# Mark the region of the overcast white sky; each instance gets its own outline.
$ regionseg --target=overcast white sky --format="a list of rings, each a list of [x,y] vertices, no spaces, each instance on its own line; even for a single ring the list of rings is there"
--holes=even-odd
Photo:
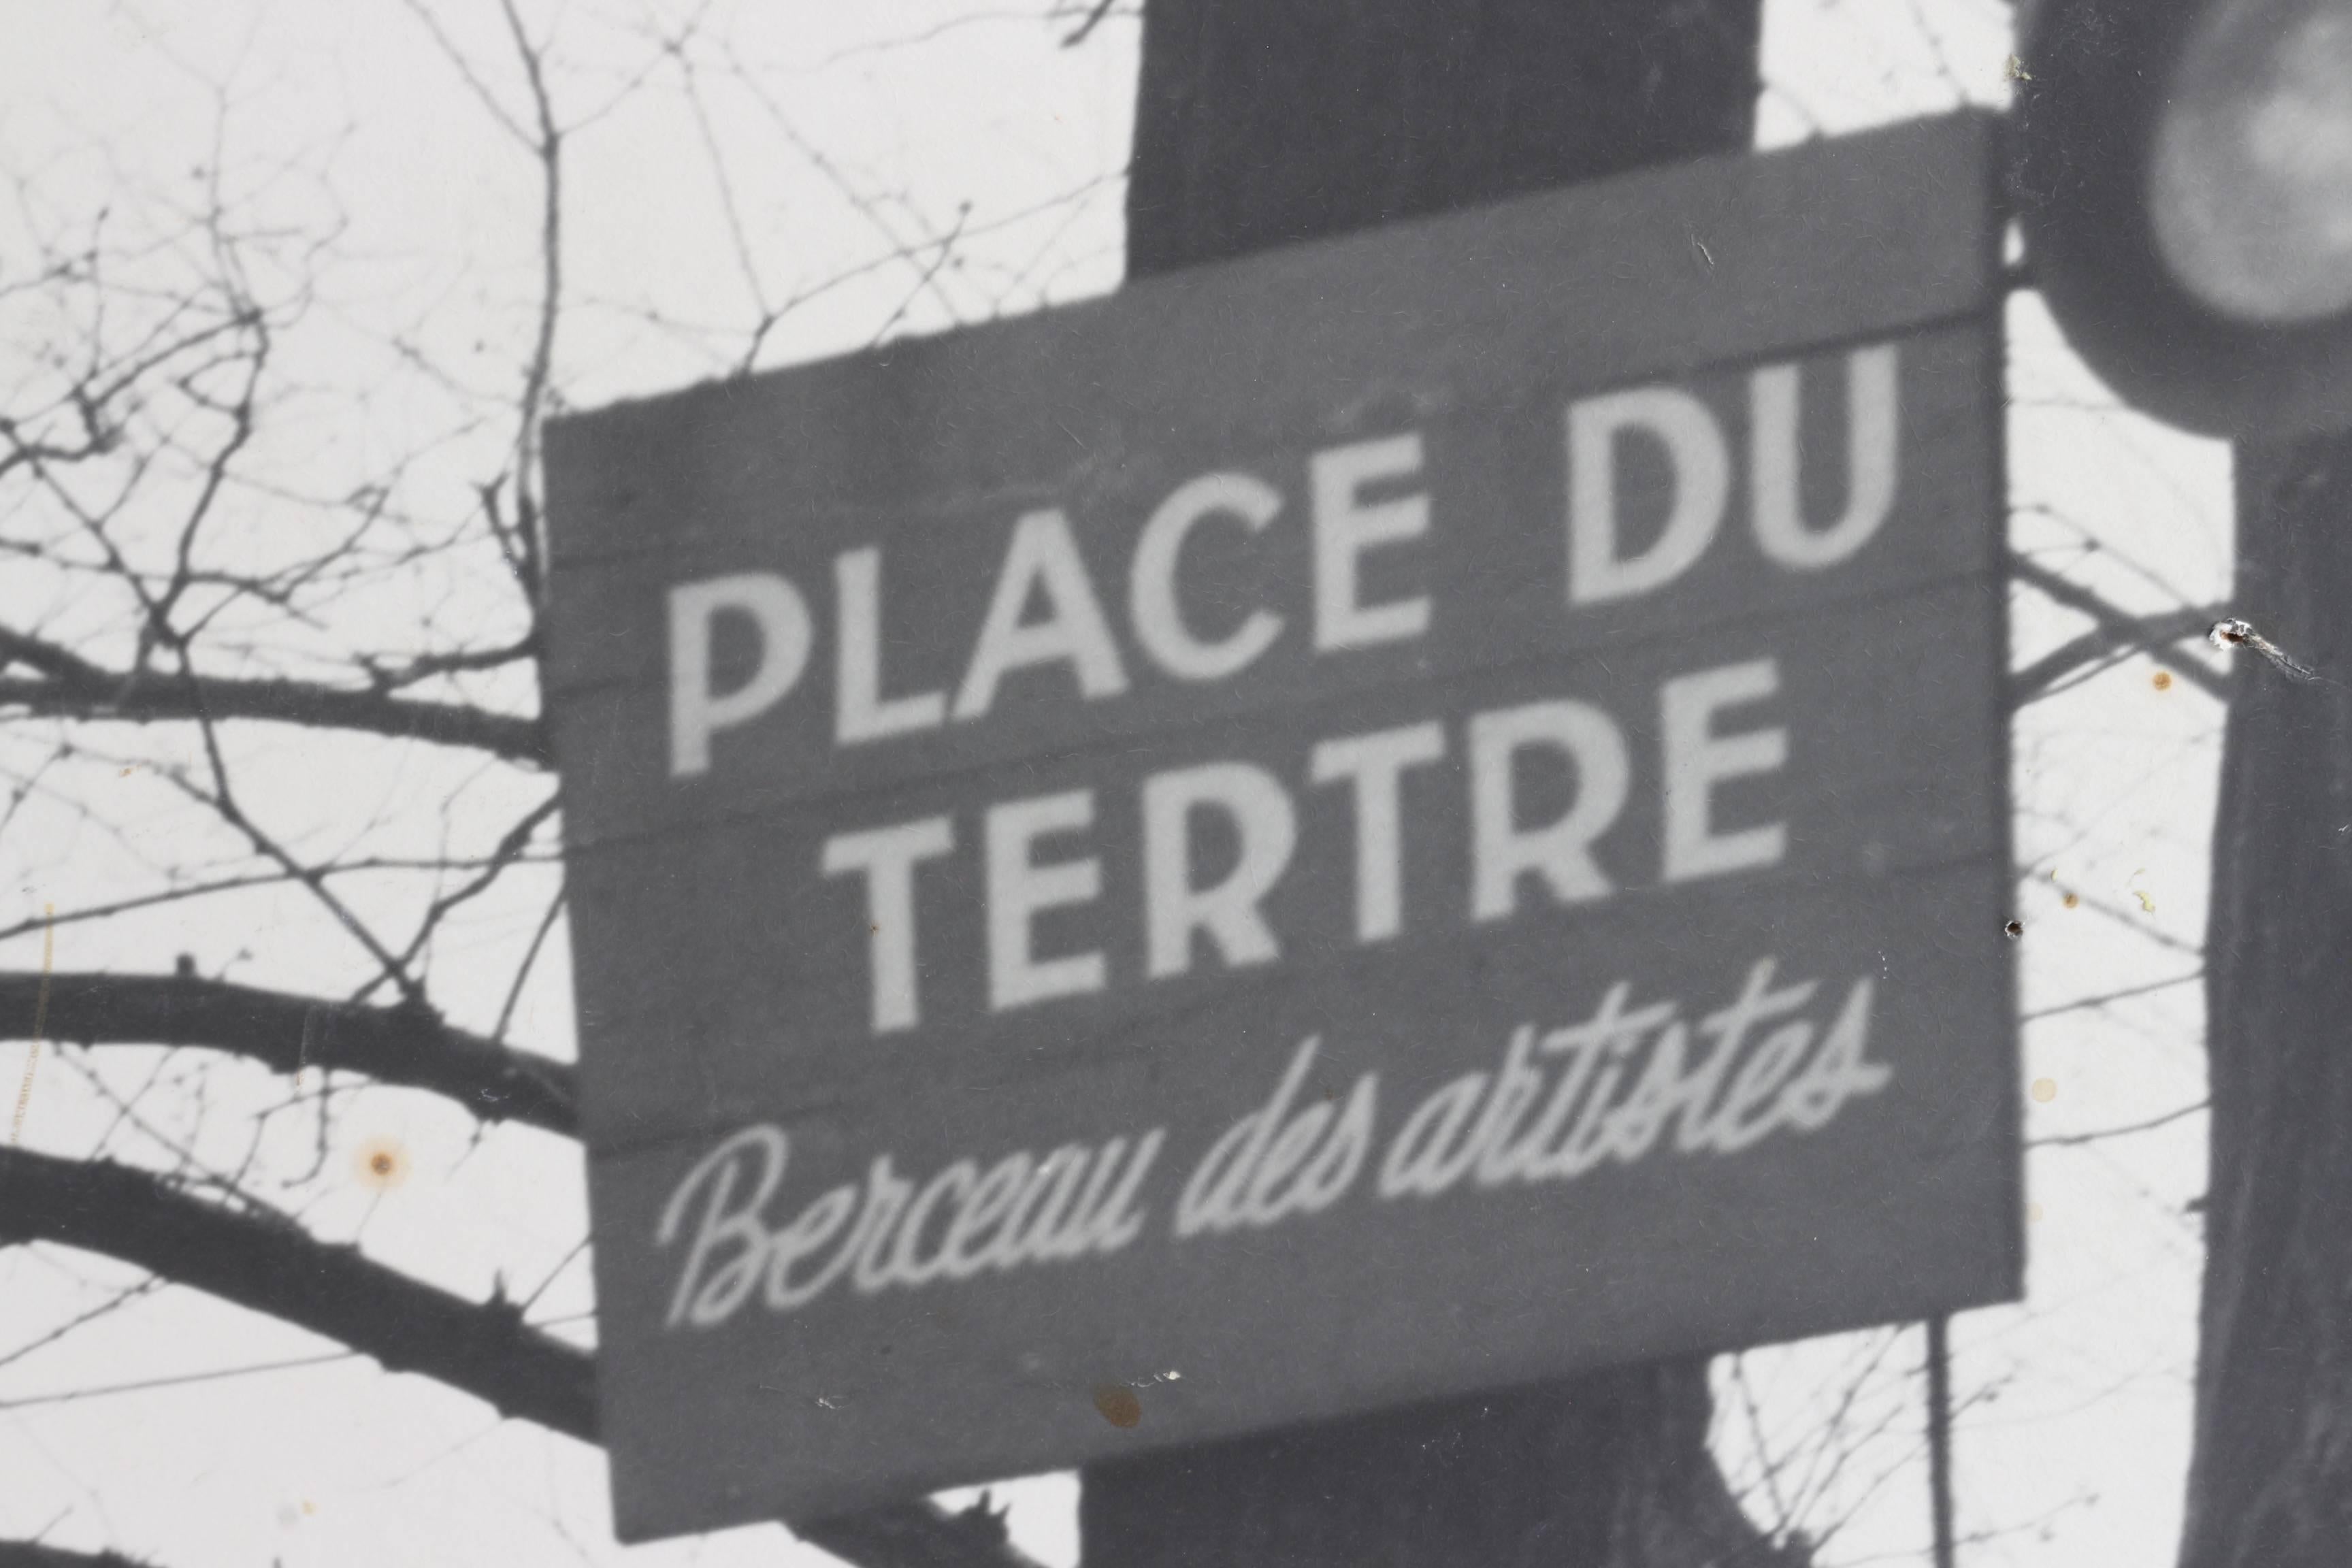
[[[759,360],[770,366],[1113,287],[1138,29],[1118,17],[1072,50],[1042,0],[714,4],[703,24],[704,116],[646,42],[690,6],[577,1],[527,9],[555,32],[559,106],[580,117],[655,72],[572,138],[561,388],[575,405],[667,388],[729,368],[761,314],[824,285],[780,319]],[[0,282],[27,268],[27,236],[112,200],[124,225],[221,168],[289,229],[326,237],[311,324],[289,351],[305,389],[265,455],[290,487],[344,487],[407,454],[409,503],[457,512],[488,440],[468,413],[512,384],[536,288],[534,174],[409,5],[392,0],[0,1],[0,169],[20,197],[0,218]],[[180,1289],[162,1291],[16,1355],[137,1276],[103,1261],[39,1247],[0,1254],[0,1535],[127,1551],[172,1568],[540,1562],[769,1563],[788,1559],[772,1527],[626,1552],[612,1543],[601,1455],[360,1359],[110,1394],[109,1387],[334,1354],[336,1347]],[[2177,1532],[2193,1350],[2204,1126],[2193,1115],[2157,1131],[2032,1154],[2029,1300],[1958,1322],[1959,1500],[1971,1564],[2161,1561]],[[2184,983],[2110,1006],[2056,1012],[2076,998],[2196,974],[2220,714],[2209,699],[2133,658],[2020,715],[2015,748],[2030,1136],[2115,1127],[2181,1109],[2204,1094],[2198,988]],[[587,1334],[580,1161],[572,1145],[519,1128],[487,1131],[422,1096],[368,1089],[343,1103],[324,1152],[289,1122],[271,1168],[312,1228],[457,1290],[533,1294],[532,1321]],[[2223,600],[2230,574],[2227,452],[2117,412],[2024,296],[2011,309],[2012,542],[2137,610]],[[1990,0],[1768,0],[1766,139],[1775,143],[2001,97],[2009,14]],[[424,851],[530,796],[527,786],[421,749],[278,735],[244,741],[264,806],[292,836]],[[0,922],[102,902],[217,847],[152,781],[108,768],[116,795],[20,814],[0,845]],[[162,969],[176,953],[251,983],[337,994],[353,954],[300,897],[268,889],[58,931],[58,967]],[[1822,1506],[1859,1510],[1824,1562],[1924,1561],[1915,1332],[1895,1342],[1855,1423],[1885,1420]],[[1745,1357],[1756,1417],[1726,1387],[1726,1452],[1737,1477],[1820,1427],[1825,1393],[1885,1343],[1864,1335]],[[477,1026],[494,1015],[550,887],[543,872],[471,913],[435,969],[436,996]],[[116,1115],[75,1061],[127,1094],[158,1066],[145,1052],[81,1059],[51,1049],[37,1064],[25,1142],[84,1153]],[[172,1062],[153,1111],[233,1163],[273,1085],[233,1067],[206,1070],[205,1113],[184,1102],[199,1078]],[[442,0],[433,14],[503,103],[522,104],[493,5]],[[568,956],[558,935],[517,1017],[519,1041],[569,1056]],[[479,586],[424,576],[353,611],[446,626],[485,612]],[[1015,1488],[1020,1539],[1051,1563],[1073,1559],[1072,1482]],[[67,584],[0,563],[0,605],[74,624]],[[2020,591],[2015,663],[2082,629],[2077,620]],[[358,1181],[352,1154],[373,1139],[399,1140],[410,1171],[388,1191]],[[264,550],[299,509],[254,497],[240,527]],[[186,742],[162,731],[105,737],[127,757],[184,758]],[[926,277],[927,240],[953,229],[961,259]],[[12,1103],[28,1053],[0,1047],[0,1084]],[[0,304],[0,353],[21,353],[27,327]],[[32,936],[0,945],[0,967],[39,963]],[[407,374],[395,339],[445,374]]]

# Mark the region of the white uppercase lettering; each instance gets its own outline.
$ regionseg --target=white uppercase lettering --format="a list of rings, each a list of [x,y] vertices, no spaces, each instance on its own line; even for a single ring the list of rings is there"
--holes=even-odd
[[[1777,661],[1767,658],[1667,680],[1661,694],[1664,764],[1663,877],[1670,883],[1780,863],[1786,852],[1786,825],[1776,822],[1719,835],[1713,827],[1713,792],[1717,782],[1776,771],[1785,765],[1790,752],[1786,728],[1756,729],[1724,738],[1714,733],[1713,720],[1719,710],[1771,697],[1779,690]]]
[[[992,706],[1003,677],[1013,671],[1050,663],[1067,663],[1085,699],[1095,700],[1125,692],[1129,684],[1118,650],[1065,515],[1057,510],[1027,512],[1017,522],[978,640],[954,703],[953,717],[962,722],[984,716]],[[1048,612],[1046,619],[1033,624],[1024,619],[1034,591],[1043,590]]]
[[[953,847],[952,825],[946,816],[936,816],[889,827],[830,837],[821,850],[821,869],[827,879],[859,871],[866,876],[871,998],[871,1027],[877,1035],[911,1028],[918,1024],[916,914],[913,887],[915,865],[950,853]]]
[[[1875,534],[1892,511],[1896,489],[1899,404],[1897,349],[1891,343],[1861,348],[1847,355],[1848,473],[1845,510],[1827,528],[1811,529],[1803,519],[1800,481],[1801,442],[1800,368],[1792,363],[1765,367],[1751,374],[1751,501],[1756,536],[1765,554],[1784,566],[1804,571],[1820,571],[1850,558]]]
[[[1090,828],[1094,820],[1094,793],[1083,790],[997,805],[986,815],[986,900],[991,1007],[999,1011],[1063,996],[1101,991],[1106,984],[1106,960],[1098,950],[1039,961],[1034,953],[1034,919],[1041,911],[1093,901],[1101,892],[1100,861],[1092,856],[1039,866],[1031,854],[1038,837]]]
[[[1181,551],[1196,524],[1212,516],[1226,514],[1241,521],[1251,534],[1261,532],[1282,508],[1281,493],[1248,474],[1219,472],[1192,479],[1171,494],[1149,519],[1139,542],[1130,574],[1130,616],[1137,641],[1163,669],[1183,680],[1206,681],[1228,678],[1252,664],[1280,634],[1283,619],[1262,607],[1253,610],[1231,633],[1215,642],[1200,640],[1184,622],[1175,581]]]
[[[840,554],[835,561],[836,600],[836,742],[853,744],[939,726],[944,719],[946,701],[942,692],[929,691],[887,699],[882,696],[881,652],[880,551],[871,546]]]
[[[1650,593],[1675,578],[1696,563],[1711,543],[1722,521],[1729,493],[1730,465],[1724,437],[1710,409],[1689,393],[1668,387],[1649,386],[1573,402],[1566,415],[1569,474],[1569,601],[1571,605],[1600,603]],[[1639,432],[1663,447],[1672,477],[1673,504],[1657,540],[1632,558],[1619,554],[1617,447],[1621,439]]]
[[[1433,721],[1318,743],[1312,754],[1309,775],[1318,785],[1351,780],[1356,831],[1356,939],[1367,944],[1394,937],[1402,928],[1402,882],[1400,779],[1405,768],[1435,763],[1444,752],[1444,727]]]
[[[1155,978],[1182,973],[1192,967],[1192,934],[1202,931],[1216,944],[1228,968],[1272,962],[1280,950],[1259,906],[1287,866],[1297,840],[1296,816],[1288,794],[1276,778],[1262,768],[1237,763],[1213,764],[1154,774],[1144,784],[1143,805],[1149,973]],[[1235,863],[1222,879],[1204,889],[1192,885],[1192,818],[1200,809],[1217,809],[1232,823],[1240,845]]]
[[[670,772],[674,778],[705,773],[710,766],[710,739],[717,731],[740,726],[779,703],[799,680],[810,655],[814,630],[805,601],[789,580],[772,573],[747,573],[675,585],[668,590]],[[760,657],[750,678],[733,690],[720,695],[710,689],[712,647],[718,619],[726,613],[745,617],[759,632]]]
[[[1591,845],[1614,824],[1630,793],[1630,761],[1622,733],[1605,712],[1588,704],[1562,699],[1480,714],[1472,719],[1469,732],[1473,854],[1473,916],[1481,922],[1505,918],[1516,911],[1519,879],[1530,872],[1542,878],[1561,904],[1604,898],[1613,886],[1591,858]],[[1573,760],[1576,795],[1571,806],[1550,823],[1525,828],[1519,825],[1515,765],[1521,750],[1542,748]]]
[[[1423,537],[1429,528],[1430,506],[1427,493],[1416,492],[1366,505],[1360,492],[1370,484],[1418,475],[1423,464],[1423,443],[1416,432],[1319,451],[1310,461],[1314,542],[1315,644],[1318,652],[1360,647],[1423,636],[1430,620],[1430,600],[1419,595],[1367,605],[1360,601],[1360,560],[1368,551]]]

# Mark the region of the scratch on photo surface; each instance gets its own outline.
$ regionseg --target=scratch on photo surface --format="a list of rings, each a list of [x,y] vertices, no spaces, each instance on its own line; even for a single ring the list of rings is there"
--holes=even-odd
[[[2326,680],[2316,670],[2290,655],[2265,637],[2248,620],[2226,618],[2214,623],[2208,632],[2208,639],[2216,649],[2243,647],[2252,649],[2291,679],[2306,682]]]
[[[27,1058],[13,1116],[9,1142],[12,1148],[20,1142],[45,1039],[46,1016],[54,965],[54,903],[44,905],[43,945],[41,974],[37,993],[34,1024]]]

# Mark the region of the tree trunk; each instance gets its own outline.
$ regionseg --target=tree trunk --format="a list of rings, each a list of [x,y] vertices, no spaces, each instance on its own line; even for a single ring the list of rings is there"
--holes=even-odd
[[[2197,1413],[2181,1568],[2339,1568],[2352,1562],[2352,439],[2339,435],[2284,447],[2239,449],[2236,614],[2325,678],[2295,680],[2247,649],[2235,657],[2216,826],[2207,948],[2208,1058],[2213,1100]]]
[[[1758,0],[1149,0],[1129,203],[1129,274],[1137,278],[1273,247],[1750,143],[1757,84]],[[1739,1512],[1705,1447],[1710,1407],[1704,1361],[1617,1371],[1088,1468],[1079,1516],[1087,1560],[1104,1568],[1398,1568],[1469,1563],[1486,1568],[1720,1568],[1791,1560],[1762,1540]]]

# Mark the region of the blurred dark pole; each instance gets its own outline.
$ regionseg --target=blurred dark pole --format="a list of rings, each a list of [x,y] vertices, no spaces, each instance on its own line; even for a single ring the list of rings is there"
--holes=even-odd
[[[1936,1316],[1927,1321],[1927,1419],[1930,1506],[1934,1568],[1957,1568],[1952,1481],[1950,1356],[1948,1316]]]
[[[2340,1568],[2352,1563],[2352,436],[2337,435],[2283,445],[2241,444],[2237,449],[2236,579],[2231,610],[2320,677],[2297,680],[2248,649],[2234,656],[2213,847],[2206,977],[2211,1137],[2195,1427],[2180,1568]]]

